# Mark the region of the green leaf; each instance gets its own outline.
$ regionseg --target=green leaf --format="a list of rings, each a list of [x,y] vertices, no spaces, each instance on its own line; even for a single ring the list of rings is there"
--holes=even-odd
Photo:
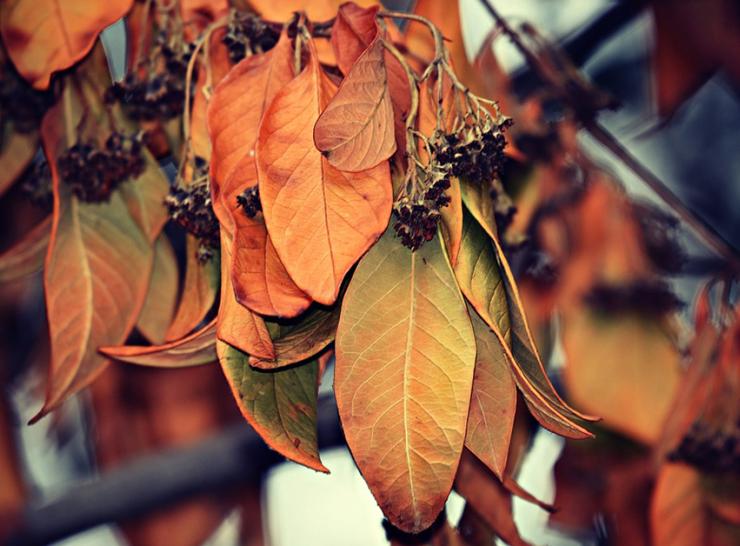
[[[317,418],[318,362],[314,360],[300,365],[272,371],[258,370],[250,366],[248,355],[219,340],[217,346],[218,357],[239,408],[243,415],[269,446],[289,459],[321,472],[328,472],[320,460],[317,442],[316,422]]]

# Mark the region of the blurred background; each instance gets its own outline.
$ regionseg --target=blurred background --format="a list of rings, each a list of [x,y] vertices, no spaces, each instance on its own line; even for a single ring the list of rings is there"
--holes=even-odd
[[[740,248],[740,103],[737,92],[740,73],[738,33],[726,35],[738,19],[718,29],[711,5],[725,4],[720,0],[708,0],[702,11],[666,13],[676,2],[657,2],[655,11],[647,2],[594,0],[488,0],[511,25],[529,24],[545,41],[565,47],[590,83],[616,100],[617,108],[599,113],[598,120],[619,144],[674,192],[682,202],[734,246]],[[42,404],[48,346],[40,342],[46,331],[41,275],[32,278],[0,286],[0,352],[3,356],[3,405],[0,409],[1,488],[6,497],[23,496],[35,507],[62,497],[72,489],[143,454],[155,454],[200,442],[206,447],[223,445],[225,435],[243,424],[217,366],[175,370],[155,370],[112,365],[91,388],[36,425],[25,425]],[[202,494],[140,514],[119,526],[99,526],[55,543],[70,546],[140,545],[371,546],[387,544],[381,514],[345,447],[330,447],[320,455],[332,474],[322,475],[293,464],[276,464],[244,485]],[[554,466],[566,448],[564,440],[530,424],[531,438],[516,477],[521,485],[543,501],[553,502],[566,491],[576,506],[591,505],[577,516],[565,511],[551,519],[545,510],[518,498],[513,499],[513,513],[522,537],[533,544],[564,545],[628,544],[614,537],[614,517],[629,500],[602,502],[574,489],[574,483],[591,476],[578,464],[561,466],[558,478]],[[666,277],[675,295],[685,303],[677,315],[688,322],[696,287],[714,270],[716,258],[680,220],[674,224],[674,237],[693,266]],[[663,209],[662,201],[623,163],[585,131],[574,131],[575,144],[591,161],[620,184],[631,197]],[[541,87],[517,49],[503,36],[493,42],[498,67],[508,78],[509,103],[539,97]],[[471,60],[479,53],[495,24],[480,0],[460,0],[459,7],[466,52]],[[0,201],[3,249],[7,247],[34,223],[12,198]],[[559,320],[548,320],[549,362],[553,378],[566,388],[570,353],[562,346]],[[114,77],[123,77],[125,29],[117,22],[102,35]],[[618,424],[603,434],[618,436],[624,449],[640,449],[637,437]],[[597,475],[601,489],[641,474],[640,465],[632,465],[620,476]],[[543,117],[554,124],[563,117],[562,107],[538,98]],[[454,492],[448,503],[447,518],[456,524],[464,503]],[[325,374],[321,391],[330,399],[332,374]],[[409,10],[414,2],[388,1],[389,8]],[[668,59],[670,70],[655,60],[658,51]],[[190,471],[208,473],[208,459]],[[689,336],[685,327],[676,329],[676,336]],[[617,528],[634,523],[621,520]],[[624,495],[640,495],[637,488]],[[270,465],[256,460],[259,469]],[[517,146],[527,154],[523,140]],[[254,456],[264,459],[264,449]]]

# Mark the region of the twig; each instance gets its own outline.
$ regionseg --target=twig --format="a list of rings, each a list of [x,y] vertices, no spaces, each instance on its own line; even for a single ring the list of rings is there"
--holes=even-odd
[[[725,259],[733,270],[740,271],[740,253],[725,240],[721,235],[681,201],[669,187],[641,163],[608,132],[603,126],[593,119],[581,119],[583,127],[603,146],[635,173],[653,192],[701,237],[707,245]],[[546,85],[552,84],[548,77],[548,71],[537,56],[524,44],[517,33],[487,0],[480,0],[499,27],[523,56],[532,69],[536,71]],[[572,97],[566,93],[562,93],[564,100],[571,102],[570,106],[579,111],[579,104],[572,104]]]
[[[31,505],[26,508],[15,531],[8,537],[0,537],[0,542],[6,546],[42,546],[101,524],[124,521],[150,513],[154,509],[174,504],[203,493],[237,488],[242,485],[259,483],[269,468],[285,461],[280,455],[266,447],[263,440],[244,422],[230,428],[215,436],[188,447],[139,458],[128,465],[106,473],[98,480],[75,487],[60,497],[43,505]],[[319,406],[318,431],[322,448],[345,445],[333,398],[320,400]]]

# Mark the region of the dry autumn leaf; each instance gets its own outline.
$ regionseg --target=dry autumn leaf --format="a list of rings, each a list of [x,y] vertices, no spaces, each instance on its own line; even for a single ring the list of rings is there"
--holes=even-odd
[[[105,2],[91,2],[84,0],[7,0],[0,8],[0,32],[9,55],[18,70],[28,82],[38,89],[48,88],[53,73],[70,67],[85,56],[92,48],[100,32],[106,27],[125,15],[133,5],[133,0],[112,0]]]
[[[356,173],[342,172],[332,166],[314,146],[312,131],[318,117],[335,93],[335,86],[323,72],[311,45],[308,63],[300,75],[279,91],[262,119],[257,146],[257,161],[260,197],[268,231],[280,259],[298,287],[320,304],[330,305],[336,300],[342,280],[349,269],[383,232],[389,220],[392,199],[389,165],[384,162],[369,170]]]
[[[269,446],[288,458],[315,470],[329,473],[319,459],[316,426],[316,409],[318,382],[318,361],[313,361],[296,366],[272,371],[256,370],[248,364],[248,355],[219,340],[217,346],[218,357],[239,408],[243,415]]]
[[[385,47],[378,34],[365,51],[359,56],[342,82],[336,94],[328,103],[316,122],[314,129],[314,141],[317,147],[326,157],[329,163],[340,170],[355,172],[368,169],[391,157],[396,150],[396,141],[394,136],[393,111],[384,57]]]
[[[8,134],[4,135],[0,138],[0,163],[3,167],[0,173],[0,195],[5,193],[21,175],[32,160],[38,149],[39,141],[38,133],[28,134],[24,134],[10,131],[8,126]]]
[[[668,464],[661,467],[653,495],[650,512],[652,545],[657,546],[691,546],[709,544],[707,524],[700,485],[700,474],[690,467],[679,464]]]
[[[51,215],[29,232],[9,249],[0,255],[0,282],[9,282],[39,271],[43,268],[44,260],[49,241],[52,222]]]
[[[413,253],[399,242],[389,228],[358,265],[344,297],[336,341],[335,391],[339,412],[349,447],[375,498],[392,524],[407,532],[418,532],[431,525],[442,508],[450,490],[463,445],[475,363],[475,339],[468,314],[448,260],[437,237]]]
[[[278,21],[288,21],[296,11],[304,11],[309,19],[315,21],[323,21],[328,20],[336,15],[339,7],[346,2],[344,0],[250,0],[250,5],[267,20]],[[355,3],[362,7],[373,6],[378,4],[378,0],[359,0]]]
[[[146,346],[135,346],[103,347],[99,349],[102,354],[118,361],[146,366],[169,368],[193,366],[211,363],[217,361],[216,348],[216,321],[214,320],[199,330],[186,337],[176,341],[160,345]]]
[[[173,318],[178,292],[178,272],[176,256],[169,239],[164,235],[160,235],[154,245],[154,259],[150,282],[144,305],[139,315],[136,325],[137,329],[152,343],[162,343]]]

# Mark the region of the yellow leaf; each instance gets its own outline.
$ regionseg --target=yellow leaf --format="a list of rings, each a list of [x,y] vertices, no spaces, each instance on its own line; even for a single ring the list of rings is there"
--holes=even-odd
[[[178,272],[176,256],[169,240],[165,235],[160,235],[155,244],[154,251],[154,262],[147,295],[136,325],[139,331],[152,343],[162,343],[173,318],[178,291]]]
[[[373,494],[391,523],[407,532],[417,532],[431,525],[442,508],[450,490],[463,445],[475,363],[475,339],[465,305],[438,237],[413,253],[401,244],[391,227],[359,263],[344,297],[336,341],[335,395],[348,444]]]

